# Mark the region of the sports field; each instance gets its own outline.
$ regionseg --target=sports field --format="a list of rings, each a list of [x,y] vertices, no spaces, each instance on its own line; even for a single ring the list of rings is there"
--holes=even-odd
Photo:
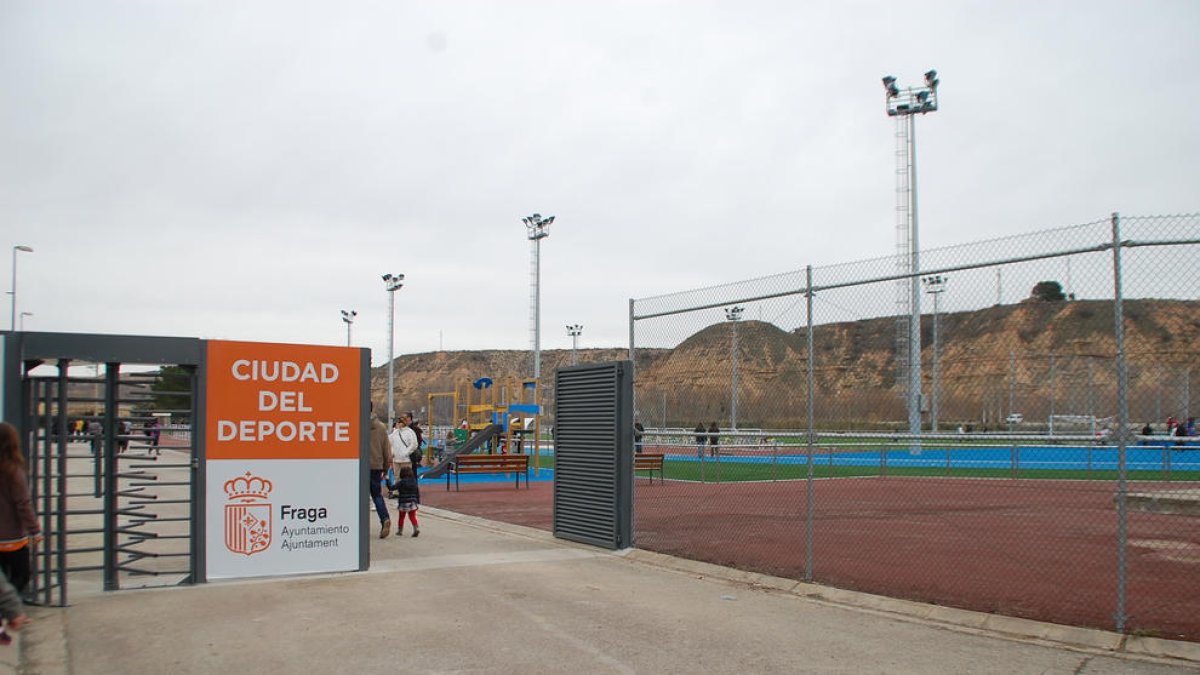
[[[807,481],[808,457],[793,462],[794,454],[766,457],[723,452],[720,461],[667,447],[666,482],[636,479],[635,534],[637,547],[758,572],[907,599],[1072,625],[1113,629],[1118,594],[1119,536],[1114,483],[1104,448],[1087,449],[1054,447],[1040,454],[1021,447],[1014,476],[1010,450],[996,448],[961,460],[953,449],[946,476],[946,452],[922,449],[920,456],[902,457],[909,450],[861,454],[836,452],[813,464],[814,481]],[[1200,642],[1200,518],[1130,510],[1124,539],[1127,631]],[[552,528],[552,481],[536,481],[518,491],[507,481],[466,485],[457,493],[432,482],[422,489],[423,501],[430,505],[544,529]],[[1152,480],[1131,479],[1130,491],[1168,493],[1196,489],[1195,451],[1169,451],[1167,470],[1161,449],[1149,447],[1139,460]]]

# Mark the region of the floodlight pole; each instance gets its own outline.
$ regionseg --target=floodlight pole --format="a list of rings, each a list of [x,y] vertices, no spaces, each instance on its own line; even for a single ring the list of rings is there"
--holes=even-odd
[[[915,115],[936,111],[938,107],[938,77],[935,69],[925,72],[925,86],[900,89],[896,84],[896,78],[890,75],[883,78],[885,90],[885,107],[889,117],[906,117],[907,127],[906,160],[908,221],[909,257],[909,300],[910,304],[909,331],[908,406],[909,432],[913,439],[912,449],[920,450],[921,418],[921,375],[919,249],[916,168]]]
[[[555,215],[544,219],[540,214],[536,213],[530,216],[522,219],[526,226],[528,239],[533,242],[533,266],[534,270],[533,293],[533,378],[540,382],[540,241],[548,236],[547,228],[554,221]]]
[[[17,301],[17,296],[16,292],[17,286],[17,256],[18,252],[25,252],[32,253],[34,248],[24,245],[17,245],[12,247],[12,282],[10,294],[11,296],[11,310],[10,331],[16,331]]]
[[[738,373],[738,332],[737,328],[745,308],[741,306],[725,308],[726,319],[730,322],[732,332],[731,349],[731,361],[732,365],[731,378],[731,406],[730,410],[732,431],[737,431]]]
[[[342,320],[346,323],[347,339],[346,346],[351,347],[351,327],[357,313],[355,310],[341,310]]]
[[[582,332],[583,326],[579,324],[575,324],[566,326],[568,334],[572,339],[572,356],[571,365],[577,365],[577,358],[578,338]]]
[[[935,275],[922,278],[927,293],[932,294],[934,301],[933,326],[932,335],[933,344],[932,351],[932,385],[930,413],[930,422],[931,432],[938,432],[940,392],[940,370],[939,303],[940,295],[945,289],[947,277],[940,275]]]
[[[395,413],[394,408],[394,300],[396,291],[402,288],[405,275],[388,273],[382,276],[387,291],[389,295],[389,312],[388,331],[389,335],[388,354],[388,380],[387,403],[387,416],[389,433],[392,428]]]

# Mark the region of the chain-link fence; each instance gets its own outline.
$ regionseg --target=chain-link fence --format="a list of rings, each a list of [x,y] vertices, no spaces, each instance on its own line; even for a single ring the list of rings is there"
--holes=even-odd
[[[636,536],[639,547],[817,583],[1014,616],[1200,641],[1200,437],[1192,438],[1191,376],[1200,359],[1200,278],[1192,262],[1200,253],[1200,215],[1124,218],[1111,219],[1050,231],[921,252],[916,278],[908,255],[805,270],[631,302],[631,350],[635,362],[637,414],[647,429],[645,452],[664,454],[666,482],[637,481]]]

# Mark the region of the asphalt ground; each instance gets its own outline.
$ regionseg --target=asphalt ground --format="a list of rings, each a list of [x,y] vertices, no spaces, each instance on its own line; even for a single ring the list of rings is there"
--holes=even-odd
[[[1200,673],[1200,647],[1193,644],[1137,637],[925,605],[752,574],[638,550],[614,552],[557,540],[548,532],[425,507],[420,538],[372,538],[369,572],[250,580],[114,592],[77,590],[68,608],[29,608],[34,622],[12,647],[0,648],[0,673],[337,673],[352,672],[467,673]]]

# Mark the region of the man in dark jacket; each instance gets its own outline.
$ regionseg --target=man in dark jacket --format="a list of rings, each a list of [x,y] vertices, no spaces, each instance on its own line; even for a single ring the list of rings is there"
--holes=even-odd
[[[368,473],[369,491],[381,524],[380,539],[385,538],[391,533],[391,523],[387,506],[382,494],[381,484],[387,469],[392,466],[392,456],[391,447],[386,426],[373,412],[373,401],[371,407],[370,424]]]

